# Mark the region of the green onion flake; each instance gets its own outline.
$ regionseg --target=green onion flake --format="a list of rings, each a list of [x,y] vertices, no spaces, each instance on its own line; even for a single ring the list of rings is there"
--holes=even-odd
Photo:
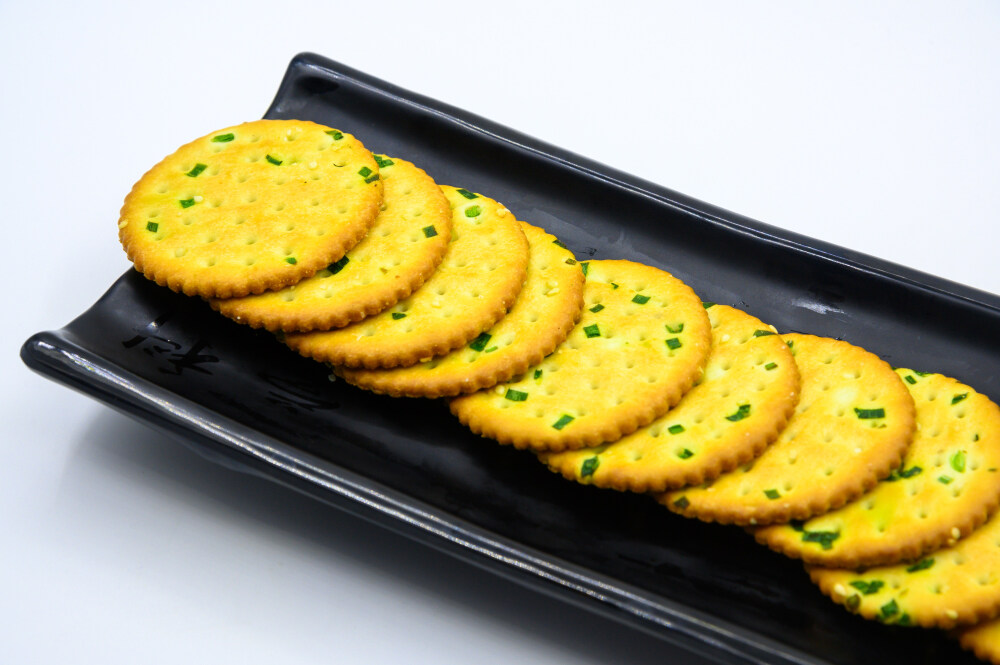
[[[561,242],[561,241],[557,239],[553,241],[553,245],[554,244],[559,247],[565,249],[567,249],[566,245]],[[471,196],[473,197],[466,197],[469,198],[475,198],[475,196]],[[458,190],[461,191],[463,190]]]
[[[684,328],[684,323],[679,323],[676,328],[672,327],[668,324],[665,325],[666,330],[671,333],[676,334],[683,332]]]
[[[907,382],[911,384],[911,385],[916,383],[916,380],[913,375],[907,375],[904,377]]]
[[[702,303],[704,308],[708,309],[714,306],[717,303],[711,302],[706,301]]]
[[[337,141],[342,139],[344,135],[343,133],[337,130],[329,130],[325,132],[333,138],[333,140]]]
[[[650,296],[640,295],[642,294],[638,294],[633,297],[632,302],[642,305],[647,303],[650,299]]]
[[[894,599],[887,603],[880,608],[881,618],[884,619],[888,619],[894,616],[898,613],[898,605]]]
[[[764,491],[765,496],[770,500],[776,500],[781,496],[778,490],[774,489],[768,489]]]
[[[465,189],[460,188],[455,190],[462,196],[470,200],[478,198],[478,195],[471,192]]]
[[[684,496],[682,496],[673,502],[673,505],[677,508],[683,510],[687,508],[690,504],[689,500]]]
[[[528,396],[527,392],[520,391],[510,388],[508,388],[505,394],[505,399],[512,401],[518,402],[522,402],[527,400]]]
[[[202,163],[197,163],[192,169],[184,174],[190,177],[196,177],[202,173],[207,167],[207,165]]]
[[[537,380],[541,378],[543,373],[543,369],[535,369],[533,374],[533,378]]]
[[[407,316],[405,313],[399,312],[392,312],[391,315],[392,319],[397,320],[404,318]]]
[[[466,217],[476,217],[480,215],[482,211],[481,212],[481,207],[477,205],[473,205],[466,208],[464,213]]]
[[[294,265],[297,263],[297,259],[294,257],[288,256],[285,260],[288,264]]]
[[[866,409],[855,408],[854,411],[859,419],[868,419],[885,418],[885,412],[884,408]]]
[[[669,427],[667,431],[672,435],[683,433],[685,430],[684,426],[680,424],[676,424]]]
[[[429,225],[431,226],[424,227],[422,230],[426,238],[436,237],[438,234],[434,225]]]
[[[394,164],[393,160],[384,156],[377,155],[373,154],[375,160],[380,169]]]
[[[598,324],[592,324],[583,328],[585,334],[587,338],[599,337],[601,334]]]
[[[329,265],[327,269],[333,274],[339,273],[349,262],[349,257],[345,255],[344,257],[333,263]]]
[[[470,348],[477,351],[483,351],[490,340],[492,336],[489,334],[484,332],[475,338],[469,345]]]
[[[552,426],[555,430],[561,430],[572,422],[575,418],[567,414],[563,414]]]
[[[283,164],[282,160],[276,158],[269,154],[267,154],[265,158],[270,163],[277,166]]]
[[[950,466],[957,472],[964,473],[966,466],[966,454],[964,450],[959,450],[950,457]]]
[[[678,338],[674,337],[675,338],[669,338],[665,340],[667,347],[672,350],[676,350],[682,346],[682,344]]]
[[[576,265],[577,261],[571,258],[569,258],[564,261],[568,265]]]
[[[862,580],[856,580],[848,583],[854,588],[860,591],[864,595],[870,595],[876,593],[884,586],[884,582],[880,580],[873,580],[869,582],[866,582]]]
[[[967,393],[957,394],[952,398],[951,403],[953,405],[967,398],[969,393],[965,392]]]
[[[150,221],[151,222],[147,222],[146,229],[151,232],[157,232],[158,228],[158,224],[159,223]]]
[[[935,558],[925,558],[910,566],[906,570],[906,572],[911,573],[917,572],[928,569],[933,566],[935,562]]]
[[[373,172],[369,167],[365,166],[358,171],[358,174],[364,178],[368,178]]]
[[[598,304],[588,310],[594,313],[595,313],[599,312],[605,308],[603,304]]]
[[[769,371],[775,369],[777,366],[777,364],[773,362],[769,362],[764,366],[765,370]]]
[[[234,133],[225,133],[227,134],[222,134],[214,136],[211,140],[213,142],[217,142],[221,143],[226,142],[231,142],[234,138]]]
[[[807,531],[803,530],[802,542],[814,542],[819,544],[823,550],[827,550],[832,549],[832,543],[840,536],[840,532],[824,531]]]
[[[580,264],[583,273],[585,277],[588,275],[589,269],[589,262],[583,262]]]
[[[179,204],[180,204],[182,208],[188,208],[196,204],[194,197],[189,199],[179,200]]]
[[[726,419],[732,422],[736,422],[741,420],[749,416],[751,411],[751,404],[743,404],[738,407],[737,411],[730,415],[726,416]]]
[[[584,460],[581,466],[581,478],[593,475],[600,463],[598,457],[594,456]]]
[[[775,333],[769,330],[763,330],[757,329],[753,334],[754,337],[760,337],[764,336],[775,335]]]

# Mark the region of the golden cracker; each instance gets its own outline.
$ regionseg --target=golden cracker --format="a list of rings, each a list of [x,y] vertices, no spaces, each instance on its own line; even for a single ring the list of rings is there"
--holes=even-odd
[[[283,341],[300,354],[323,362],[348,367],[389,368],[413,365],[421,360],[444,354],[465,344],[498,321],[512,305],[524,282],[528,261],[528,244],[518,222],[510,212],[496,201],[465,190],[444,186],[443,191],[452,209],[452,235],[445,256],[435,273],[412,295],[379,314],[334,331],[286,334]]]
[[[525,283],[510,311],[493,327],[479,336],[469,345],[444,356],[403,368],[376,370],[338,368],[338,374],[354,385],[379,393],[400,396],[433,398],[475,392],[522,373],[529,367],[538,363],[566,338],[582,310],[584,274],[570,251],[544,230],[522,222],[521,226],[529,243],[530,255]]]
[[[994,620],[981,623],[959,631],[957,637],[961,646],[965,649],[973,652],[977,658],[994,664],[1000,665],[1000,620]]]
[[[240,298],[210,300],[210,304],[223,315],[256,328],[263,327],[271,331],[302,332],[339,328],[380,312],[408,296],[432,274],[444,257],[451,234],[451,211],[447,200],[439,187],[424,171],[405,160],[375,156],[385,190],[382,206],[369,233],[341,259],[319,271],[314,276],[284,289]]]
[[[786,555],[803,559],[808,563],[830,567],[854,568],[912,560],[968,535],[995,511],[1000,499],[1000,408],[985,396],[951,378],[936,374],[923,374],[904,369],[896,369],[916,403],[916,431],[902,465],[867,494],[840,509],[812,519],[795,527],[777,525],[756,530],[757,540]],[[833,533],[821,543],[807,535],[814,533]]]
[[[383,192],[376,163],[362,144],[350,135],[311,122],[292,120],[261,120],[219,130],[184,145],[145,174],[126,197],[119,221],[119,238],[134,267],[156,283],[189,295],[230,298],[292,285],[338,259],[365,234],[376,216]]]
[[[782,335],[792,348],[801,378],[800,398],[796,411],[778,438],[753,463],[721,476],[706,486],[668,492],[657,498],[673,511],[707,521],[745,525],[768,524],[805,519],[840,506],[867,491],[899,465],[914,430],[914,405],[909,393],[887,363],[863,349],[841,341],[799,334]]]
[[[630,261],[590,261],[584,291],[584,312],[566,340],[550,355],[515,381],[452,400],[451,411],[473,432],[519,448],[554,451],[595,445],[616,439],[648,423],[674,405],[700,375],[710,347],[709,321],[701,301],[688,286],[664,271]]]
[[[669,411],[651,424],[615,442],[598,447],[555,453],[539,453],[540,460],[568,479],[586,484],[638,492],[657,492],[704,482],[753,459],[779,434],[794,410],[799,395],[799,374],[790,350],[774,329],[753,316],[724,305],[710,305],[707,311],[712,327],[712,347],[702,379]]]
[[[982,526],[950,547],[940,549],[917,561],[870,568],[862,572],[833,568],[807,567],[811,578],[826,595],[849,610],[866,618],[896,624],[946,628],[976,623],[994,618],[1000,609],[1000,520],[994,516]]]

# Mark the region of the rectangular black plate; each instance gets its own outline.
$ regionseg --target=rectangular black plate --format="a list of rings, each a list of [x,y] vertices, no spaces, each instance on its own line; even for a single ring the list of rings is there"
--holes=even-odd
[[[558,596],[727,663],[970,663],[975,661],[940,632],[875,625],[852,616],[819,595],[797,563],[765,550],[739,529],[704,524],[674,516],[644,497],[599,490],[560,480],[530,456],[475,437],[459,425],[441,402],[381,398],[329,380],[325,367],[292,354],[267,334],[242,327],[211,312],[202,302],[174,294],[129,271],[86,313],[63,329],[34,335],[22,348],[22,358],[31,368],[175,435],[219,461],[269,477],[544,592]],[[780,328],[848,339],[897,365],[950,374],[988,394],[1000,395],[1000,361],[994,341],[1000,337],[1000,298],[743,218],[569,153],[467,113],[401,89],[308,53],[294,58],[266,117],[309,119],[356,134],[370,149],[414,161],[440,182],[465,187],[500,200],[519,217],[556,234],[581,258],[627,258],[666,268],[707,299],[745,309]]]

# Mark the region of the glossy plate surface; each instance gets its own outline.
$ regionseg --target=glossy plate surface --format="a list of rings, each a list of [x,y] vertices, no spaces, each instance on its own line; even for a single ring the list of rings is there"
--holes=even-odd
[[[819,594],[798,564],[757,545],[739,529],[703,524],[675,516],[646,498],[580,486],[557,478],[529,455],[474,437],[449,415],[445,403],[374,396],[330,380],[324,366],[296,356],[269,336],[225,320],[199,301],[174,294],[129,271],[86,313],[61,330],[36,334],[22,347],[22,358],[31,368],[179,437],[220,462],[269,477],[520,582],[627,623],[725,663],[957,664],[978,662],[940,632],[881,626],[853,617]],[[987,394],[1000,397],[1000,301],[998,297],[755,222],[603,166],[308,53],[293,60],[267,117],[313,120],[357,135],[371,150],[415,161],[440,183],[461,186],[497,198],[521,218],[559,236],[580,259],[626,258],[665,268],[692,286],[703,299],[737,306],[784,330],[842,338],[870,349],[894,365],[951,375]]]

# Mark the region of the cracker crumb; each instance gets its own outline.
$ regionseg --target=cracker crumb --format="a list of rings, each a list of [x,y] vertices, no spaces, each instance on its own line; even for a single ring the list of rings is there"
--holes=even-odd
[[[498,216],[502,217],[507,215],[508,213],[509,215],[509,210],[505,208],[501,207],[497,212]]]
[[[494,391],[497,395],[504,395],[506,391],[505,390],[503,386],[497,386]]]
[[[199,203],[203,201],[203,197],[199,195],[195,195],[193,198],[194,201]]]
[[[951,535],[953,539],[958,540],[961,536],[961,532],[957,527],[953,527],[951,531]]]

